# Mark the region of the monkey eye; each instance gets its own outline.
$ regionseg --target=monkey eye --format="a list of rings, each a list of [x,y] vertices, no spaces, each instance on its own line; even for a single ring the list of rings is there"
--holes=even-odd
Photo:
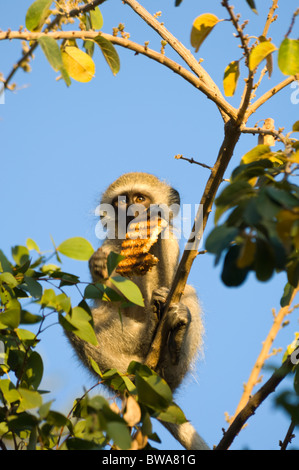
[[[125,195],[121,195],[119,196],[113,201],[113,205],[116,206],[122,206],[126,205],[127,201],[127,199]]]
[[[135,200],[137,204],[138,203],[142,204],[146,200],[145,196],[141,195],[143,194],[139,194],[135,196]]]

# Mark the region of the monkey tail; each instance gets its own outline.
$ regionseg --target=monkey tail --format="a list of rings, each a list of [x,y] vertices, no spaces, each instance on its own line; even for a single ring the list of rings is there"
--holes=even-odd
[[[190,450],[211,450],[206,443],[196,431],[193,426],[190,422],[186,422],[182,424],[177,424],[161,421],[162,424],[185,449]]]

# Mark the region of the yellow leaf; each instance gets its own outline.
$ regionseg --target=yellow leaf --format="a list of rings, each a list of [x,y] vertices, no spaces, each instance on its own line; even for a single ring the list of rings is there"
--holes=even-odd
[[[299,150],[296,151],[296,152],[291,155],[288,159],[289,162],[299,164]]]
[[[200,46],[216,24],[220,21],[215,15],[208,13],[199,16],[194,20],[191,32],[191,45],[195,48],[195,52],[197,52]]]
[[[295,221],[299,220],[299,214],[295,212],[292,212],[286,209],[283,209],[278,212],[277,216],[277,223],[276,228],[278,235],[283,242],[286,243],[290,239],[292,226]]]
[[[254,260],[256,250],[256,246],[254,242],[248,237],[243,245],[236,263],[238,268],[242,269],[246,267],[251,265]]]
[[[76,47],[67,46],[62,52],[62,57],[63,63],[70,77],[77,81],[82,82],[88,82],[94,77],[95,71],[95,65],[93,61],[90,56],[81,50]]]
[[[268,41],[266,41],[259,43],[251,52],[249,58],[249,67],[252,72],[270,53],[278,49],[272,44],[272,43]]]
[[[283,356],[282,361],[283,363],[291,353],[298,347],[299,333],[299,332],[295,332],[295,338],[293,342],[287,346],[287,348]]]
[[[233,96],[235,92],[238,80],[240,74],[239,67],[239,61],[233,61],[226,67],[224,75],[223,84],[225,95],[229,97]]]

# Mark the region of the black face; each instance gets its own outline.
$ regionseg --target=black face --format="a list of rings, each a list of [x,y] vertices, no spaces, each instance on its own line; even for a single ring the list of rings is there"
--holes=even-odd
[[[147,195],[141,193],[129,192],[125,193],[117,196],[112,202],[113,205],[116,211],[116,217],[118,221],[118,231],[120,231],[120,227],[124,228],[126,232],[130,223],[137,217],[143,217],[149,208],[152,203],[151,198]]]
[[[152,202],[150,197],[140,193],[128,192],[118,196],[114,199],[112,203],[115,208],[126,210],[128,209],[128,207],[134,204],[142,205],[146,208],[144,209],[147,210]]]

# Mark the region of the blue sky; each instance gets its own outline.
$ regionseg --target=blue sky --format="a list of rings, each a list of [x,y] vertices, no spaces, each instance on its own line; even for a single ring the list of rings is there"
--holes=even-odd
[[[12,245],[24,244],[28,237],[33,238],[43,250],[51,250],[50,233],[57,244],[72,236],[84,236],[96,247],[100,244],[94,233],[96,222],[94,211],[102,191],[120,174],[130,171],[147,171],[167,180],[180,192],[183,203],[198,204],[209,174],[208,170],[173,158],[178,153],[210,165],[214,163],[223,135],[222,121],[215,105],[184,80],[159,64],[118,47],[121,63],[121,71],[115,78],[98,50],[95,55],[96,76],[89,84],[74,82],[68,90],[62,81],[56,82],[56,76],[40,50],[36,51],[30,75],[20,70],[15,77],[17,88],[15,92],[6,92],[5,105],[0,106],[1,204],[2,227],[0,248],[8,254]],[[242,385],[247,379],[272,322],[272,308],[279,309],[279,302],[286,279],[283,273],[264,283],[258,283],[253,275],[239,288],[228,288],[221,284],[219,267],[214,268],[214,259],[210,254],[196,258],[189,280],[197,289],[203,307],[206,330],[204,358],[198,362],[196,376],[188,379],[175,398],[210,446],[218,443],[226,426],[224,412],[233,413],[242,394]],[[71,408],[72,401],[94,382],[78,363],[59,326],[47,329],[39,348],[45,363],[45,379],[42,387],[52,390],[53,408],[65,411]],[[289,424],[284,414],[274,408],[271,397],[258,411],[236,440],[231,448],[277,449],[279,440],[284,438]],[[224,70],[228,63],[241,56],[230,22],[222,22],[217,25],[195,57],[204,58],[203,65],[221,89]],[[165,1],[161,20],[170,31],[191,50],[189,39],[192,22],[200,14],[210,12],[221,18],[228,18],[219,0],[210,2],[207,7],[185,0],[179,8],[174,8],[174,0]],[[160,50],[160,39],[121,1],[109,0],[100,7],[104,18],[103,32],[111,33],[114,26],[124,23],[133,40],[142,44],[149,39],[151,48]],[[253,126],[258,120],[273,117],[277,126],[289,130],[298,117],[299,104],[291,104],[291,94],[295,91],[288,87],[257,111],[248,124]],[[32,1],[13,0],[2,5],[0,28],[16,30],[24,24],[26,11]],[[235,0],[236,10],[250,20],[248,31],[252,36],[260,36],[271,0],[256,0],[259,16],[251,11],[244,0]],[[278,19],[269,31],[275,45],[279,45],[288,29],[292,14],[298,6],[297,1],[281,2]],[[20,56],[21,46],[16,40],[0,43],[1,71],[6,76]],[[274,347],[284,347],[291,342],[298,327],[298,316],[295,310],[289,325],[280,332],[274,343]],[[226,175],[238,164],[243,154],[256,145],[256,138],[248,135],[241,137]],[[84,280],[89,280],[87,263],[65,260],[64,269],[77,274]],[[278,55],[274,54],[275,70],[271,79],[264,78],[259,95],[285,78],[275,64]],[[179,449],[178,445],[166,432],[157,426],[164,448]],[[152,13],[161,10],[161,1],[145,0],[141,3]],[[241,77],[237,94],[229,100],[234,106],[238,105],[243,82]],[[269,360],[268,364],[277,364],[282,360],[280,355]],[[179,61],[168,45],[165,53]],[[298,37],[298,20],[291,36]],[[211,215],[206,234],[214,226]],[[298,436],[292,443],[299,447]]]

